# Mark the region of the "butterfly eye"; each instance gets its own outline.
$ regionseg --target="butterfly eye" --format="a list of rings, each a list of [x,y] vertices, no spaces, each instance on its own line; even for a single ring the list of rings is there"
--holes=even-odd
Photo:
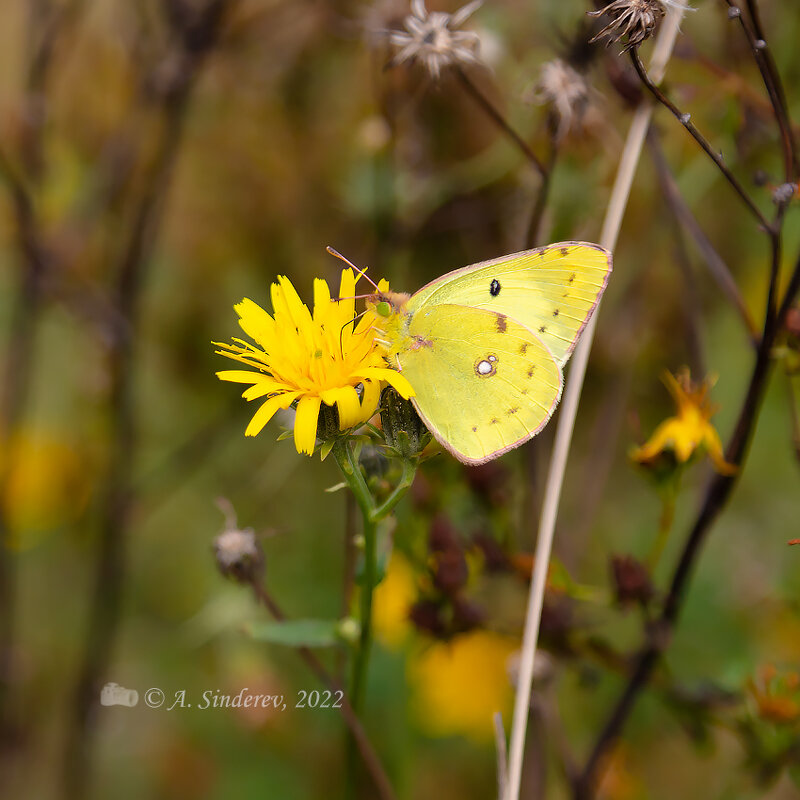
[[[387,317],[391,316],[392,311],[391,304],[386,301],[381,301],[375,305],[375,310],[378,315],[382,317]]]

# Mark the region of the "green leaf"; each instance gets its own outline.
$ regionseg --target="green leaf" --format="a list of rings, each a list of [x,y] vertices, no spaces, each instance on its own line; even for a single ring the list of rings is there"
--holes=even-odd
[[[333,448],[335,444],[335,439],[331,438],[322,443],[320,448],[320,452],[321,460],[324,461],[330,453]]]
[[[298,620],[263,622],[249,624],[246,629],[252,638],[258,641],[294,647],[329,647],[340,643],[338,632],[339,620],[300,619]]]

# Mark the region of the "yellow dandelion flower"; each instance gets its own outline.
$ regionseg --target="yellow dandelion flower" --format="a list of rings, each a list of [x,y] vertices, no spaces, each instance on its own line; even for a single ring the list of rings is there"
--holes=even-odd
[[[391,649],[397,649],[405,640],[412,629],[409,615],[413,604],[417,597],[417,590],[414,570],[407,560],[397,552],[393,552],[383,581],[376,587],[373,598],[373,627],[379,639]]]
[[[493,715],[499,711],[507,720],[513,701],[513,689],[508,676],[508,661],[520,645],[514,639],[488,631],[478,630],[459,636],[448,642],[436,642],[419,654],[409,666],[413,705],[421,727],[431,736],[463,735],[477,742],[490,742],[494,736]]]
[[[686,463],[701,446],[706,450],[718,473],[725,475],[736,474],[737,467],[725,460],[719,434],[709,421],[719,408],[711,403],[708,395],[714,381],[708,379],[699,384],[691,382],[688,369],[683,369],[675,377],[666,371],[662,379],[677,405],[677,416],[669,418],[660,424],[646,443],[632,451],[631,458],[639,463],[648,464],[665,450],[671,451],[679,463]]]
[[[87,469],[86,454],[79,451],[74,442],[57,435],[25,428],[10,438],[5,447],[0,446],[0,474],[4,475],[5,481],[0,499],[8,527],[8,539],[5,544],[17,550],[27,549],[37,544],[44,535],[77,519],[84,510],[91,493],[91,471]]]
[[[219,354],[241,362],[257,371],[229,370],[216,373],[219,379],[251,385],[241,395],[248,401],[266,398],[244,431],[246,436],[256,436],[278,410],[295,406],[294,439],[297,452],[312,455],[316,443],[318,420],[323,405],[337,408],[340,431],[344,431],[366,421],[374,414],[379,402],[382,381],[389,383],[405,398],[412,396],[413,390],[407,380],[396,371],[386,367],[382,348],[374,341],[373,318],[366,316],[355,325],[355,277],[352,269],[342,271],[338,300],[332,300],[327,282],[315,278],[313,314],[301,301],[290,280],[282,275],[271,285],[272,315],[247,297],[235,306],[242,329],[256,344],[234,338],[232,344],[216,343]],[[388,282],[381,281],[382,291],[388,289]]]

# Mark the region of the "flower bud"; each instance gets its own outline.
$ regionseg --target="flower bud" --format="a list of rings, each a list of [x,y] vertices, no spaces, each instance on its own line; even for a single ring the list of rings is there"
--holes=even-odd
[[[430,435],[411,402],[401,397],[392,387],[384,390],[381,406],[381,420],[386,443],[402,458],[407,459],[417,458],[430,439]]]
[[[251,584],[261,579],[264,569],[264,559],[263,552],[252,529],[245,529],[229,528],[215,538],[213,547],[218,568],[223,575],[240,583]]]

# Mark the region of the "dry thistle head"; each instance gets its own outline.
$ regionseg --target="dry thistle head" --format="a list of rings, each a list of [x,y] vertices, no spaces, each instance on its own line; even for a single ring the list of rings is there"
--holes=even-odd
[[[620,555],[611,557],[611,571],[614,590],[617,602],[622,606],[637,604],[646,606],[653,597],[655,593],[648,568],[642,563],[630,555]]]
[[[395,65],[410,61],[419,61],[434,79],[438,79],[443,68],[455,64],[479,64],[478,50],[480,42],[477,33],[457,30],[482,4],[482,0],[473,0],[453,14],[442,12],[427,12],[424,0],[411,0],[411,12],[404,20],[405,31],[392,31],[389,42],[400,50],[391,63]]]
[[[609,45],[627,36],[628,40],[622,52],[626,52],[652,36],[660,20],[665,16],[667,8],[687,9],[687,5],[681,0],[614,0],[603,8],[592,12],[587,12],[588,16],[597,17],[608,15],[612,21],[590,40],[592,43],[607,36]]]
[[[585,113],[590,103],[592,91],[585,77],[562,59],[555,59],[544,64],[541,69],[538,81],[526,99],[537,105],[549,105],[555,122],[555,138],[560,141],[571,132],[580,127]]]
[[[218,568],[223,575],[240,583],[251,584],[261,579],[264,569],[264,555],[252,528],[240,529],[237,524],[235,512],[231,503],[226,498],[219,498],[216,503],[226,517],[225,530],[214,539],[213,548]]]

